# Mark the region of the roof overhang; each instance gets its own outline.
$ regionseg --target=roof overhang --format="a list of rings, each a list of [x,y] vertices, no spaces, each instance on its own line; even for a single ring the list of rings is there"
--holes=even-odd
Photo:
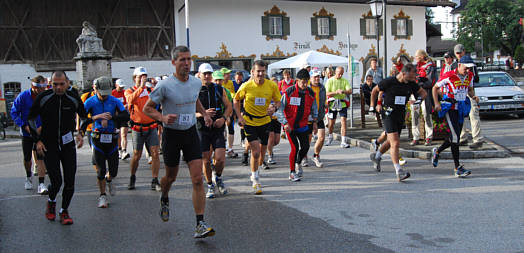
[[[448,0],[386,0],[388,5],[397,5],[414,6],[435,7],[439,6],[450,7],[454,7],[456,4]],[[309,2],[342,3],[348,3],[367,4],[370,0],[283,0],[286,1],[292,1]]]

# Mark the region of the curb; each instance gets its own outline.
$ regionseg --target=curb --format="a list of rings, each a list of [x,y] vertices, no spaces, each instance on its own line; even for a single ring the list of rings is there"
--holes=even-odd
[[[472,151],[460,151],[460,159],[470,159],[493,158],[502,158],[511,157],[510,153],[505,149],[499,145],[489,140],[485,139],[484,141],[489,144],[495,146],[496,150]],[[410,150],[406,149],[400,148],[400,154],[404,157],[411,158],[415,158],[429,160],[431,157],[431,152],[427,151]],[[370,150],[372,146],[370,142],[362,140],[355,138],[348,137],[350,141],[350,145]],[[452,159],[452,155],[450,151],[446,151],[441,153],[439,159]],[[333,133],[334,140],[341,140],[340,134]]]

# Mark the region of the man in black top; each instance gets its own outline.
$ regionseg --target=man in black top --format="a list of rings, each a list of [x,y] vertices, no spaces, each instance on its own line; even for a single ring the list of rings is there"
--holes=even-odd
[[[377,171],[381,170],[380,165],[381,155],[386,152],[391,148],[391,157],[396,173],[398,181],[401,181],[410,177],[410,173],[401,168],[399,162],[399,138],[401,131],[405,126],[405,107],[410,95],[414,94],[418,99],[423,100],[427,94],[415,81],[416,77],[416,67],[412,64],[406,64],[397,76],[385,79],[378,84],[379,90],[383,95],[378,96],[376,110],[381,113],[383,120],[385,129],[387,136],[387,141],[381,145],[380,149],[376,153],[372,153],[370,157],[374,164]],[[377,100],[377,90],[372,91],[371,101]]]
[[[60,211],[60,222],[64,225],[68,225],[73,224],[73,220],[69,217],[67,209],[70,203],[74,193],[74,185],[76,170],[76,157],[75,140],[73,139],[76,123],[76,115],[85,120],[87,115],[83,104],[77,93],[68,90],[69,84],[66,74],[62,71],[57,71],[52,74],[51,82],[53,86],[51,90],[46,90],[37,97],[31,108],[28,118],[31,134],[36,143],[36,150],[39,155],[44,156],[44,160],[51,183],[49,190],[49,197],[46,212],[46,218],[53,221],[56,217],[55,209],[56,207],[56,196],[59,191],[62,184],[62,177],[60,169],[60,162],[62,165],[64,187],[62,195],[62,207]],[[81,148],[83,144],[83,133],[79,132],[76,136],[77,147]],[[36,127],[36,119],[39,115],[42,122],[42,127]]]

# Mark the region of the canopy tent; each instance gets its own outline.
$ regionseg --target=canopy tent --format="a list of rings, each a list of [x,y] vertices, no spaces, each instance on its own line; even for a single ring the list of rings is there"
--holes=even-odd
[[[268,74],[271,76],[273,72],[279,69],[291,68],[292,69],[299,69],[309,64],[313,67],[317,67],[321,68],[329,66],[343,66],[347,71],[348,59],[349,58],[320,52],[312,50],[274,63],[268,65]],[[352,62],[356,64],[356,61]]]

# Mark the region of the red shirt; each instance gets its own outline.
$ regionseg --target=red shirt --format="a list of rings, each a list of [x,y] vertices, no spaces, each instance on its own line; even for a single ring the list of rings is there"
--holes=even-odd
[[[123,88],[120,92],[115,89],[113,90],[112,91],[111,95],[116,98],[122,102],[125,107],[127,103],[124,93],[125,95],[125,91]]]
[[[294,85],[295,81],[292,79],[291,78],[289,83],[286,83],[285,79],[282,79],[282,80],[278,82],[278,87],[281,94],[285,92],[288,87],[289,89],[289,87]]]

